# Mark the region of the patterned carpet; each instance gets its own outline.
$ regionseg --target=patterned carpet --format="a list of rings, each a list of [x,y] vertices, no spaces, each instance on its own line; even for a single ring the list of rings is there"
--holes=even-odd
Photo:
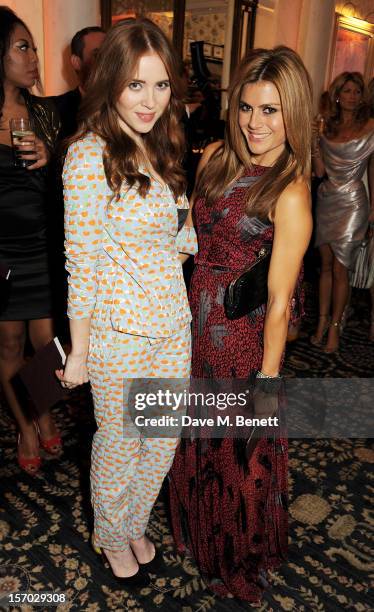
[[[15,428],[4,407],[0,409],[2,426],[0,434],[1,454],[0,553],[0,610],[8,609],[1,595],[10,592],[64,592],[70,600],[67,605],[59,604],[57,610],[74,610],[96,612],[109,610],[137,612],[160,611],[192,612],[246,610],[254,609],[249,604],[232,599],[220,599],[208,591],[201,579],[192,559],[180,557],[174,549],[166,512],[165,497],[162,493],[153,511],[149,534],[162,551],[163,560],[149,587],[134,595],[119,589],[88,543],[92,521],[88,495],[88,478],[90,442],[94,428],[91,407],[82,393],[70,406],[59,406],[54,412],[64,436],[65,451],[61,461],[44,456],[42,472],[34,479],[22,473],[15,462]],[[273,612],[284,611],[329,611],[348,610],[363,612],[374,609],[374,599],[368,588],[374,574],[372,552],[374,535],[373,496],[374,485],[371,465],[374,461],[374,450],[369,440],[294,440],[290,442],[290,544],[288,564],[270,576],[270,585],[258,610]],[[353,314],[345,329],[339,354],[328,357],[309,344],[308,338],[315,322],[312,293],[307,300],[307,310],[299,340],[288,346],[285,375],[301,377],[374,377],[374,345],[367,341],[369,305],[367,292],[356,291],[352,298]],[[22,605],[22,611],[32,610],[32,605]]]

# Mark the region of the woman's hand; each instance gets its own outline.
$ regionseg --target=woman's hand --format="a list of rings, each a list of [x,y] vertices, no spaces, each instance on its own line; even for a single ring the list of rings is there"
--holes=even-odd
[[[89,381],[87,367],[87,357],[82,355],[75,355],[71,352],[67,358],[65,368],[60,370],[55,371],[57,377],[60,381],[62,386],[68,389],[72,389]]]
[[[34,170],[45,166],[48,164],[50,157],[50,153],[46,146],[44,142],[35,135],[35,146],[34,144],[35,152],[34,154],[24,156],[25,159],[30,160],[34,160],[36,162],[26,168],[29,170]]]

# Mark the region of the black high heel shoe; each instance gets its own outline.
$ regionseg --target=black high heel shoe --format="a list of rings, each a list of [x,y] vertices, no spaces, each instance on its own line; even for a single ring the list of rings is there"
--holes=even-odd
[[[119,586],[127,587],[131,589],[140,589],[149,586],[150,580],[148,575],[143,569],[144,566],[139,565],[139,570],[135,575],[127,577],[123,577],[117,576],[112,572],[113,579],[116,581]],[[111,570],[110,563],[106,556],[104,551],[99,547],[95,544],[93,533],[91,539],[91,543],[92,547],[96,554],[101,555],[104,566],[110,565],[109,566]]]
[[[113,577],[117,584],[124,587],[132,589],[141,589],[149,586],[150,582],[150,579],[147,573],[144,573],[142,569],[139,566],[139,571],[135,575],[128,577],[120,577],[113,574]]]

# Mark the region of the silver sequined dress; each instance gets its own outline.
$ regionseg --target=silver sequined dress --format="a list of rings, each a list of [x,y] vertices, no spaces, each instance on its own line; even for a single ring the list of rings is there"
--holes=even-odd
[[[329,244],[338,260],[347,268],[353,268],[358,248],[367,230],[368,224],[369,206],[367,194],[362,178],[367,168],[369,159],[374,152],[374,132],[372,131],[360,137],[347,142],[334,142],[322,136],[320,141],[320,145],[328,179],[321,184],[318,191],[316,218],[316,246]]]

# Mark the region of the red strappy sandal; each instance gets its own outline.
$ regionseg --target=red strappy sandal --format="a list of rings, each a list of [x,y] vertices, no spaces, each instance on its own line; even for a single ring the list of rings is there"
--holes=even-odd
[[[19,448],[21,436],[22,435],[18,434],[17,449],[17,460],[20,467],[23,470],[28,474],[33,476],[37,474],[41,466],[41,458],[39,455],[32,457],[26,457],[21,455]]]
[[[52,455],[57,456],[61,454],[62,450],[62,439],[60,435],[61,434],[57,434],[51,438],[47,439],[43,439],[41,436],[38,428],[40,446],[48,453]]]

